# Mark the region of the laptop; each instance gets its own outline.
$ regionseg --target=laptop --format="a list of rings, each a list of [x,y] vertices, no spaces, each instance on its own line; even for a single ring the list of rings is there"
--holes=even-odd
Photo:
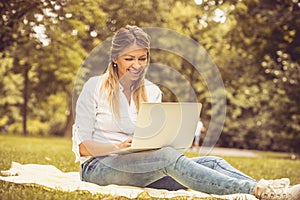
[[[194,137],[197,124],[202,106],[202,103],[179,102],[181,103],[162,102],[164,103],[142,103],[137,117],[136,129],[133,135],[132,143],[130,147],[121,149],[111,152],[115,154],[121,154],[144,151],[157,149],[168,146],[178,149],[186,150],[191,147]]]

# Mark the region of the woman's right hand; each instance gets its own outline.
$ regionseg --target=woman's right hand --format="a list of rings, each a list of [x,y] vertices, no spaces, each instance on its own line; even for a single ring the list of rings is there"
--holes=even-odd
[[[116,145],[118,148],[122,149],[123,148],[130,147],[132,142],[132,138],[130,138]]]
[[[132,142],[132,138],[130,138],[118,144],[106,143],[102,143],[94,141],[88,141],[90,140],[84,141],[80,144],[79,145],[79,151],[81,156],[101,156],[110,154],[110,152],[117,150],[115,149],[120,149],[128,147],[130,147]]]

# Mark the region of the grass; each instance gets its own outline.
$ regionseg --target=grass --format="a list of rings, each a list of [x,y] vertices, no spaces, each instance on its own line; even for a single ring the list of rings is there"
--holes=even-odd
[[[74,163],[75,158],[71,150],[71,139],[61,138],[46,138],[26,137],[7,135],[0,135],[0,145],[1,149],[0,154],[0,170],[5,170],[10,168],[12,161],[18,162],[22,164],[32,163],[53,165],[64,172],[73,171],[79,171],[79,164]],[[261,156],[257,158],[231,157],[223,157],[235,167],[241,170],[247,174],[257,179],[263,178],[270,179],[285,177],[290,178],[292,184],[300,183],[300,173],[299,175],[300,160],[291,160],[289,155],[283,153],[266,152],[258,154]],[[55,190],[32,184],[17,184],[0,181],[0,199],[6,200],[41,199],[45,200],[48,199],[128,199],[126,198],[100,194],[94,195],[86,191],[64,192]],[[137,199],[145,199],[150,198],[147,194],[142,193]],[[195,156],[198,154],[187,154],[187,156]],[[187,199],[184,197],[178,197],[177,199]]]

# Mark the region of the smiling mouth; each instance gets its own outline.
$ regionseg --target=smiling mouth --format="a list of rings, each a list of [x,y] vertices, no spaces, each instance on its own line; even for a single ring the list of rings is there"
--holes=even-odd
[[[131,69],[127,69],[127,71],[131,73],[136,75],[140,75],[141,74],[143,70],[137,70]]]

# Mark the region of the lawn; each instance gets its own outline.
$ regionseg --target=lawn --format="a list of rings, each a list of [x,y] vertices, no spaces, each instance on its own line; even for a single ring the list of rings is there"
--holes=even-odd
[[[65,172],[79,170],[79,164],[74,164],[74,156],[71,150],[71,139],[61,138],[43,138],[14,136],[0,135],[0,145],[1,149],[0,154],[0,170],[5,170],[10,168],[12,160],[13,161],[23,164],[31,163],[53,165]],[[300,176],[299,172],[300,164],[300,160],[291,160],[289,154],[281,153],[275,153],[271,152],[267,153],[260,153],[260,158],[255,158],[223,157],[234,166],[249,175],[257,179],[263,178],[268,179],[286,177],[290,178],[292,184],[300,183]],[[8,183],[0,180],[0,199],[10,199],[14,200],[23,199],[95,199],[109,199],[116,198],[108,195],[93,195],[85,191],[68,192],[54,191],[50,189],[35,185],[24,185]],[[147,196],[141,195],[139,199],[147,198]],[[187,156],[195,156],[195,154],[190,154]],[[122,197],[118,197],[118,199],[127,199]]]

